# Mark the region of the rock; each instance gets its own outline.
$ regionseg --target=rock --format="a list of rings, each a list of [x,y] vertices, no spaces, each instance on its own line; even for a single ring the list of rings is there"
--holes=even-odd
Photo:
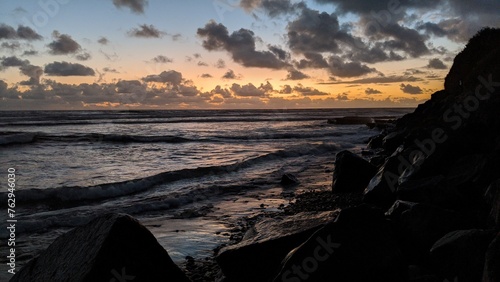
[[[461,192],[460,194],[455,187],[450,186],[443,175],[436,175],[429,177],[407,181],[399,185],[397,192],[397,198],[404,201],[415,202],[437,206],[447,209],[459,209],[465,205],[467,200]]]
[[[489,216],[492,223],[498,228],[500,228],[500,178],[492,183],[491,184],[486,191],[484,197],[487,204],[487,208],[489,211]]]
[[[385,162],[378,171],[372,179],[371,179],[363,193],[363,202],[376,205],[380,207],[387,208],[391,206],[396,199],[395,193],[397,189],[398,184],[399,172],[398,167],[400,164],[400,160],[398,159],[399,149],[394,154],[387,158]]]
[[[281,182],[280,182],[282,186],[287,187],[298,185],[300,183],[296,176],[290,173],[286,173],[282,175]]]
[[[452,282],[455,278],[459,281],[480,281],[483,274],[484,262],[486,250],[496,234],[494,231],[471,229],[473,230],[459,230],[450,232],[437,241],[430,250],[432,264],[440,276]]]
[[[407,281],[407,269],[397,244],[389,222],[384,218],[381,210],[362,205],[357,207],[342,210],[336,220],[326,225],[315,233],[304,243],[290,253],[287,257],[280,272],[275,278],[274,282],[290,281]]]
[[[472,220],[461,214],[452,210],[445,209],[430,205],[424,204],[417,204],[412,206],[401,214],[399,222],[401,229],[401,238],[404,250],[408,258],[417,264],[428,259],[429,251],[436,241],[449,232],[461,229],[468,229],[473,227]]]
[[[496,282],[500,281],[500,266],[499,268],[500,262],[500,232],[496,234],[496,238],[490,243],[486,252],[485,259],[485,263],[483,277],[483,282]]]
[[[189,281],[182,271],[177,267],[149,230],[132,217],[122,214],[109,214],[97,218],[85,225],[74,229],[60,236],[43,252],[36,258],[32,260],[19,271],[10,281],[122,281]]]
[[[281,262],[289,251],[298,246],[306,240],[316,231],[329,221],[333,220],[337,212],[327,211],[329,212],[309,212],[299,213],[293,216],[269,218],[262,220],[249,229],[240,243],[223,248],[220,252],[216,259],[228,281],[246,281],[250,282],[261,281],[269,281],[276,274],[279,269]]]
[[[402,214],[402,213],[416,205],[417,203],[405,201],[397,200],[385,214],[388,217],[395,220],[399,220]]]
[[[361,157],[349,151],[342,151],[336,154],[335,169],[333,175],[332,191],[335,193],[348,192],[362,192],[366,187],[372,177],[377,173],[377,168]]]

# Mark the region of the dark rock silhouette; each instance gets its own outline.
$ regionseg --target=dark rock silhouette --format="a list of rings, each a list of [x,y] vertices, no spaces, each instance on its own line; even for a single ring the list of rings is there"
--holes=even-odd
[[[181,282],[189,280],[173,262],[166,251],[157,241],[150,231],[133,218],[123,214],[109,214],[96,218],[87,224],[72,230],[60,236],[42,253],[22,268],[10,281],[15,282],[48,281],[104,281],[177,281]]]
[[[335,169],[333,175],[332,191],[335,193],[348,192],[360,192],[364,190],[372,177],[374,176],[377,170],[375,166],[374,166],[364,159],[357,155],[349,151],[342,151],[336,154]]]

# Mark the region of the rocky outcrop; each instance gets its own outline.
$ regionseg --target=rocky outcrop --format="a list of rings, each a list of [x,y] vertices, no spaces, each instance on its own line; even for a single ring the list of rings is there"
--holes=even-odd
[[[332,191],[335,193],[348,192],[360,192],[364,190],[372,177],[374,176],[377,170],[377,168],[361,157],[349,151],[342,151],[336,154],[335,169],[333,175]]]
[[[293,216],[282,218],[269,218],[256,223],[254,227],[247,231],[243,239],[240,243],[222,249],[217,257],[217,261],[228,281],[246,281],[250,282],[259,281],[270,281],[277,272],[281,262],[289,251],[298,246],[305,241],[317,230],[330,221],[334,219],[335,212],[322,212],[320,213],[300,213]]]
[[[86,225],[76,228],[59,237],[42,253],[36,258],[32,260],[17,273],[10,281],[14,282],[35,281],[164,281],[190,281],[170,258],[166,250],[162,248],[150,231],[133,218],[123,214],[109,214],[95,219]]]
[[[497,233],[495,238],[488,247],[485,257],[485,261],[483,277],[483,282],[495,282],[500,281],[500,266],[499,268],[500,262],[500,232]]]
[[[457,230],[447,234],[436,242],[430,250],[431,258],[431,263],[438,274],[445,279],[452,281],[456,280],[461,281],[481,281],[484,266],[486,250],[496,234],[496,232],[489,230]]]
[[[397,240],[389,222],[384,218],[382,210],[363,205],[353,208],[349,208],[341,211],[335,222],[329,223],[315,233],[304,243],[290,253],[286,259],[280,272],[275,278],[274,282],[289,281],[395,281],[407,281],[407,268],[400,250],[397,244]]]

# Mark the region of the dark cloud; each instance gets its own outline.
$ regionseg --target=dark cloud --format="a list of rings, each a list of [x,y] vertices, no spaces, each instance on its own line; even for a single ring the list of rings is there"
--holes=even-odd
[[[297,84],[294,88],[293,86],[293,91],[298,93],[304,96],[320,96],[329,95],[329,93],[323,92],[317,89],[309,87],[305,87],[301,84]]]
[[[230,91],[226,88],[223,88],[219,85],[217,85],[211,92],[211,94],[218,94],[222,96],[224,98],[228,98],[232,97],[232,95]]]
[[[265,89],[255,87],[252,83],[249,83],[245,85],[241,85],[234,83],[233,83],[230,89],[236,96],[245,97],[267,97]]]
[[[22,66],[29,65],[30,62],[27,60],[22,60],[16,57],[17,56],[12,56],[10,57],[2,57],[1,60],[1,66],[6,67],[18,67]]]
[[[326,68],[328,67],[328,63],[321,54],[317,53],[309,52],[307,52],[303,54],[306,59],[302,59],[298,62],[295,64],[299,69],[310,68]]]
[[[56,76],[93,76],[96,74],[92,68],[76,63],[69,63],[64,61],[62,62],[55,62],[45,65],[44,71],[47,75]]]
[[[118,8],[120,8],[124,7],[128,8],[134,13],[139,14],[143,14],[144,12],[144,8],[148,5],[148,1],[146,0],[113,0],[113,4]]]
[[[213,65],[217,68],[221,69],[226,67],[225,61],[222,59],[218,59],[216,63]]]
[[[377,71],[373,68],[370,68],[367,66],[358,62],[344,62],[340,57],[332,56],[329,59],[329,64],[328,69],[332,75],[340,77],[353,77],[365,75]]]
[[[24,51],[22,55],[25,56],[34,56],[38,54],[38,51],[34,50],[28,50]]]
[[[208,66],[208,64],[206,62],[200,61],[196,64],[199,66]]]
[[[289,85],[283,85],[281,90],[279,90],[279,93],[282,94],[291,94],[293,90],[291,86]]]
[[[147,38],[159,38],[166,34],[164,33],[166,32],[162,32],[152,25],[143,24],[138,26],[140,27],[138,28],[134,28],[127,32],[128,35],[132,37]]]
[[[12,26],[10,26],[5,24],[1,24],[0,27],[0,39],[19,39],[31,41],[36,40],[41,40],[42,36],[37,33],[32,29],[30,27],[19,25],[16,31]]]
[[[51,50],[48,52],[54,55],[62,55],[73,54],[78,52],[81,50],[81,46],[67,34],[61,34],[57,31],[53,31],[52,36],[54,37],[54,41],[48,44],[49,49]]]
[[[365,94],[370,95],[377,94],[381,94],[382,92],[376,89],[371,88],[367,88],[366,90],[365,88]]]
[[[17,35],[19,38],[20,39],[24,39],[29,41],[36,40],[41,40],[42,38],[43,37],[29,27],[20,25],[17,29]]]
[[[309,76],[300,71],[294,69],[290,69],[292,70],[289,70],[287,75],[286,80],[300,80],[304,79],[309,78]]]
[[[181,73],[173,70],[168,70],[170,71],[164,71],[157,75],[148,75],[142,79],[146,82],[151,82],[168,83],[174,85],[178,85],[182,82],[183,78]]]
[[[282,60],[284,61],[289,59],[290,58],[290,54],[286,51],[282,49],[282,48],[278,46],[268,45],[268,49],[278,57],[278,59]]]
[[[105,37],[100,37],[97,41],[99,44],[103,45],[107,45],[110,41]]]
[[[237,75],[235,74],[233,70],[229,69],[222,77],[222,79],[238,79]]]
[[[373,84],[392,83],[407,82],[411,82],[422,81],[422,79],[414,76],[399,76],[393,75],[395,76],[382,76],[366,78],[352,80],[344,81],[336,81],[320,83],[321,84]]]
[[[427,68],[438,69],[446,69],[448,68],[440,59],[436,58],[432,59],[430,59],[428,64],[427,67]]]
[[[338,7],[339,11],[344,13],[349,12],[359,14],[367,14],[381,12],[386,12],[390,14],[398,14],[410,8],[430,8],[434,7],[442,1],[438,0],[423,0],[419,1],[409,0],[387,1],[376,1],[354,0],[315,0],[316,2],[321,3],[329,3],[334,4]]]
[[[91,59],[91,54],[87,52],[83,52],[83,53],[76,55],[76,59],[81,61],[85,61]]]
[[[28,76],[29,80],[21,82],[22,85],[38,85],[40,82],[40,78],[44,72],[42,68],[34,65],[28,64],[29,65],[24,65],[20,67],[20,72],[24,75]]]
[[[406,84],[402,83],[400,86],[400,88],[404,93],[409,94],[413,94],[411,95],[417,94],[421,94],[423,93],[422,89],[418,86],[414,86],[410,84]]]
[[[230,53],[234,61],[239,63],[247,67],[256,67],[276,69],[281,69],[290,65],[279,58],[271,51],[256,51],[256,38],[253,31],[246,29],[242,29],[235,31],[230,35],[226,27],[222,24],[218,24],[211,20],[204,28],[198,28],[197,33],[199,36],[204,38],[203,43],[204,48],[210,51],[217,51],[224,50]]]
[[[3,42],[0,46],[3,49],[9,49],[11,51],[15,51],[21,48],[21,45],[17,42],[10,42],[12,43],[7,42]]]
[[[101,70],[104,72],[111,73],[119,73],[116,69],[107,67],[105,67]]]
[[[141,81],[137,80],[121,80],[116,83],[116,92],[119,93],[142,93],[146,91],[146,89],[147,85],[143,84]]]
[[[197,53],[194,53],[193,56],[194,58],[198,59],[202,57],[201,54]]]
[[[281,15],[296,13],[299,10],[305,7],[305,5],[303,2],[293,3],[288,0],[241,0],[239,5],[245,9],[245,10],[249,12],[255,9],[260,9],[264,11],[268,15],[271,17],[275,17]]]
[[[158,63],[169,63],[173,62],[173,59],[170,58],[162,55],[159,55],[152,59],[153,62]]]
[[[212,78],[213,76],[207,73],[202,74],[200,77],[203,78]]]
[[[18,38],[16,30],[12,27],[8,25],[4,24],[1,24],[0,27],[0,39],[14,39]]]

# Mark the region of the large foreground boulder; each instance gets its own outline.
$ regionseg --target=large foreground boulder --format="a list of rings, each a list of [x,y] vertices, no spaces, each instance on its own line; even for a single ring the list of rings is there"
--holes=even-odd
[[[496,237],[491,243],[486,251],[485,262],[483,277],[483,282],[496,282],[500,281],[500,266],[499,268],[500,262],[500,231],[496,236]]]
[[[189,280],[170,258],[166,250],[162,248],[150,231],[133,218],[124,214],[108,214],[95,219],[83,226],[74,229],[59,237],[42,253],[36,258],[32,260],[17,273],[10,281],[14,282],[49,281],[95,282],[100,281],[157,281],[188,282]]]
[[[336,154],[335,169],[333,175],[332,189],[334,193],[345,192],[361,192],[366,188],[371,178],[377,173],[377,168],[361,157],[349,151],[344,150]]]
[[[264,219],[254,225],[245,235],[242,241],[238,244],[229,246],[221,250],[216,259],[228,281],[240,282],[271,281],[274,276],[279,271],[280,263],[290,251],[305,241],[316,231],[328,222],[334,219],[336,212],[329,212],[318,213],[306,212],[297,214],[292,216],[271,218]]]
[[[435,243],[431,250],[431,261],[437,273],[444,279],[451,281],[455,279],[459,281],[481,281],[483,274],[484,263],[486,250],[496,234],[496,232],[489,230],[482,230],[473,229],[469,230],[459,230],[451,232],[447,234]]]
[[[326,225],[315,233],[304,243],[290,253],[287,257],[280,272],[275,278],[274,282],[299,281],[337,281],[341,282],[352,281],[375,281],[394,282],[407,281],[407,266],[404,261],[389,221],[385,219],[381,210],[364,205],[342,210],[335,221]]]

